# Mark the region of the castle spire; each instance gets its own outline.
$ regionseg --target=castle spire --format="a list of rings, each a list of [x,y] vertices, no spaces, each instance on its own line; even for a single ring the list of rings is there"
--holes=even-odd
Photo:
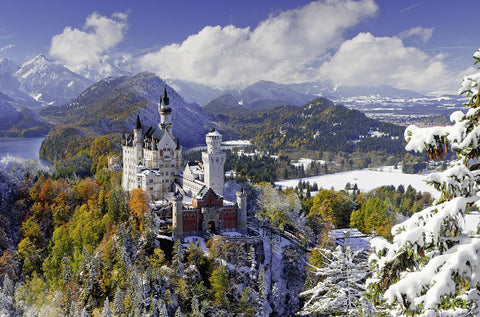
[[[161,121],[159,125],[160,129],[166,129],[171,131],[171,130],[173,126],[171,119],[172,109],[169,105],[169,99],[167,95],[167,90],[165,84],[163,96],[160,99],[158,105],[158,110],[160,115]]]
[[[162,101],[162,105],[167,106],[169,105],[169,99],[167,95],[167,93],[166,84],[164,87],[164,91]]]
[[[135,129],[142,129],[142,126],[139,116],[138,112],[137,114],[136,122],[135,127]]]

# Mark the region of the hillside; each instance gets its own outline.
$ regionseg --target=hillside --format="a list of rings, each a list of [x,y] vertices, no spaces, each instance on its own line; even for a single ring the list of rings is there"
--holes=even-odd
[[[145,125],[156,126],[160,120],[157,104],[165,84],[163,80],[151,73],[143,72],[133,76],[111,77],[96,83],[88,88],[74,100],[66,105],[55,107],[49,107],[42,111],[42,115],[59,124],[68,125],[82,129],[89,133],[101,135],[112,133],[128,133],[133,129],[137,113],[139,113],[142,121]],[[180,139],[180,143],[185,146],[192,146],[203,142],[207,126],[209,122],[206,116],[198,105],[186,103],[177,92],[167,85],[167,90],[173,110],[172,119],[175,124],[173,130],[174,135]]]
[[[323,98],[317,98],[300,107],[286,106],[260,112],[231,116],[219,123],[226,133],[237,137],[251,139],[255,145],[276,154],[279,150],[288,151],[304,150],[323,151],[340,151],[349,152],[360,151],[365,152],[378,150],[391,153],[403,153],[404,149],[403,132],[404,128],[396,125],[368,118],[361,112],[349,109],[340,105],[335,105],[330,100]]]
[[[0,92],[0,136],[32,137],[46,135],[52,126],[52,125],[37,116],[32,110]]]

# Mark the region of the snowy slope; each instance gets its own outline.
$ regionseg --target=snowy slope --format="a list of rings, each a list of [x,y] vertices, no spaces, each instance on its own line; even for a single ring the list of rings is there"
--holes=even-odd
[[[41,104],[26,93],[21,90],[21,83],[15,78],[14,74],[20,67],[18,64],[9,59],[5,58],[0,60],[0,92],[8,96],[13,99],[17,102],[32,108],[40,108]]]
[[[7,130],[13,126],[21,120],[22,116],[20,112],[20,105],[16,103],[16,101],[4,94],[0,92],[0,130]]]
[[[77,74],[86,78],[92,82],[96,82],[104,79],[109,77],[128,76],[132,75],[132,73],[126,69],[121,63],[112,61],[105,59],[94,65],[85,64],[74,66],[65,65],[68,69]]]
[[[93,82],[69,70],[65,67],[49,60],[43,55],[39,55],[31,60],[23,64],[20,69],[16,71],[15,76],[20,83],[20,89],[39,102],[43,105],[62,105],[74,99]]]

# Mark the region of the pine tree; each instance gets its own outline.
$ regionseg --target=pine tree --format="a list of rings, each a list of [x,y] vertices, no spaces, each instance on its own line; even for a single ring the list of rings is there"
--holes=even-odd
[[[14,286],[10,280],[9,276],[5,275],[3,282],[3,286],[0,290],[0,316],[13,316],[14,314],[14,299],[13,301],[14,293]]]
[[[125,312],[124,306],[122,301],[123,299],[123,297],[122,292],[120,288],[117,288],[117,289],[114,296],[113,309],[113,313],[117,316],[123,316]]]
[[[160,300],[160,301],[158,305],[158,317],[168,317],[168,313],[167,308],[165,302],[166,301]]]
[[[199,306],[198,298],[195,295],[192,300],[191,307],[192,311],[191,316],[194,317],[202,317],[204,316],[203,313],[201,313]]]
[[[359,316],[361,309],[360,301],[364,290],[364,284],[368,274],[368,269],[366,252],[362,250],[355,251],[351,251],[349,243],[346,243],[345,247],[338,246],[335,250],[321,249],[317,251],[323,254],[323,261],[321,267],[316,267],[311,265],[313,278],[317,280],[317,284],[313,287],[299,294],[299,296],[308,298],[298,315],[333,314],[347,314],[351,316]]]
[[[183,315],[181,311],[180,307],[178,307],[175,313],[174,317],[183,317]]]
[[[108,297],[105,299],[103,313],[102,312],[102,317],[112,317],[113,315],[110,305],[110,303]]]
[[[431,159],[442,159],[451,150],[457,154],[457,160],[444,172],[431,174],[427,181],[441,192],[441,197],[434,205],[414,214],[411,218],[391,229],[394,235],[393,244],[382,238],[372,239],[373,252],[370,261],[374,268],[374,274],[368,285],[369,296],[375,305],[383,304],[391,310],[391,314],[435,316],[445,315],[454,316],[478,316],[480,312],[480,239],[467,236],[462,232],[467,206],[474,205],[478,206],[480,199],[478,195],[480,179],[479,161],[480,153],[480,92],[480,72],[464,78],[460,92],[471,99],[464,105],[469,108],[466,114],[456,110],[450,117],[454,126],[427,128],[408,127],[405,134],[408,143],[407,150],[425,151]],[[475,64],[480,63],[480,50],[474,54]]]
[[[184,269],[182,261],[183,261],[184,253],[183,247],[179,239],[177,239],[174,244],[173,250],[173,254],[172,267],[174,269],[175,273],[179,278],[183,278],[183,269]]]

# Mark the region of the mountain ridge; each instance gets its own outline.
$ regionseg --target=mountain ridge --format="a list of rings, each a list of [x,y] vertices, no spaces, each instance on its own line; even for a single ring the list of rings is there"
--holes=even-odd
[[[48,107],[40,113],[46,117],[59,123],[81,127],[96,134],[123,133],[130,133],[134,126],[137,113],[139,114],[144,125],[157,126],[160,121],[158,110],[158,101],[166,86],[173,112],[171,117],[174,122],[173,133],[179,138],[182,145],[191,146],[202,143],[209,124],[208,118],[197,104],[185,102],[178,93],[155,74],[148,72],[142,72],[131,76],[111,77],[98,82],[84,90],[78,97],[68,104],[56,107],[54,106]]]

